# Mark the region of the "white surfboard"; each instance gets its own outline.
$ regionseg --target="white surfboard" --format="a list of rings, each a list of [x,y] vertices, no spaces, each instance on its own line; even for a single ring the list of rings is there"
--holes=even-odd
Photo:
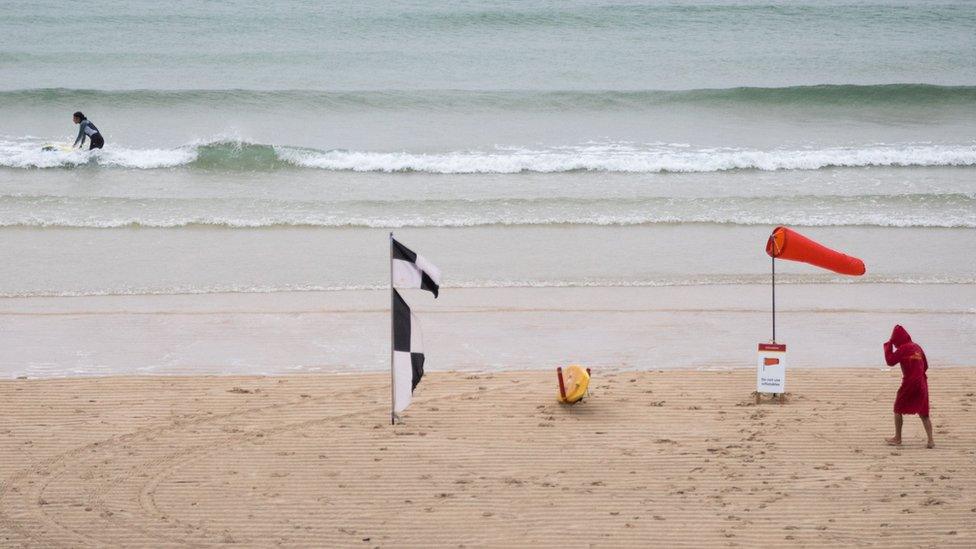
[[[49,143],[42,146],[42,151],[53,152],[70,152],[75,149],[68,144],[62,143]]]

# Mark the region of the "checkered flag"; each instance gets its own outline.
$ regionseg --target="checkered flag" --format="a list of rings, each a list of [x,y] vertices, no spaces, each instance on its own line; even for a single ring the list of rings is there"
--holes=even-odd
[[[441,271],[424,257],[414,252],[396,240],[391,237],[391,261],[392,285],[396,288],[417,288],[427,290],[433,293],[435,298],[438,296],[441,276]]]
[[[441,277],[440,270],[420,255],[414,252],[393,238],[390,232],[391,306],[391,371],[392,385],[391,422],[395,424],[398,413],[403,411],[410,405],[413,392],[423,376],[425,359],[421,329],[418,320],[396,288],[413,288],[426,290],[438,296]]]
[[[399,293],[393,290],[393,409],[395,413],[401,412],[407,408],[411,402],[413,391],[421,380],[424,372],[423,368],[425,359],[423,352],[423,339],[419,322]]]

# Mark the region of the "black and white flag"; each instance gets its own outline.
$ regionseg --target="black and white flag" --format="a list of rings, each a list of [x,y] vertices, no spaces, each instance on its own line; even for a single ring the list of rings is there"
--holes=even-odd
[[[419,322],[399,293],[393,290],[393,373],[393,409],[395,413],[401,412],[407,408],[411,402],[413,391],[423,376],[423,369],[425,358],[423,351],[423,340]]]
[[[427,290],[433,293],[436,299],[438,295],[441,276],[441,271],[424,257],[414,252],[396,240],[391,237],[392,278],[393,288],[417,288]]]

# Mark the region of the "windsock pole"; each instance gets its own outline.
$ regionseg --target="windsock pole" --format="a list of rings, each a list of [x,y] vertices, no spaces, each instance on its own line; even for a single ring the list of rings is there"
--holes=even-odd
[[[772,299],[772,342],[776,343],[776,314],[775,279],[775,257],[771,257],[771,277]]]

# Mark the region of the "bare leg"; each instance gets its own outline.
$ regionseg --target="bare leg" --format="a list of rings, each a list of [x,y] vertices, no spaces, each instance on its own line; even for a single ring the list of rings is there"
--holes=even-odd
[[[926,432],[928,440],[927,441],[927,448],[934,448],[933,428],[929,416],[920,416],[922,422]]]
[[[891,438],[887,438],[886,441],[889,445],[900,445],[902,437],[903,415],[895,413],[894,415],[895,431],[895,436]]]

